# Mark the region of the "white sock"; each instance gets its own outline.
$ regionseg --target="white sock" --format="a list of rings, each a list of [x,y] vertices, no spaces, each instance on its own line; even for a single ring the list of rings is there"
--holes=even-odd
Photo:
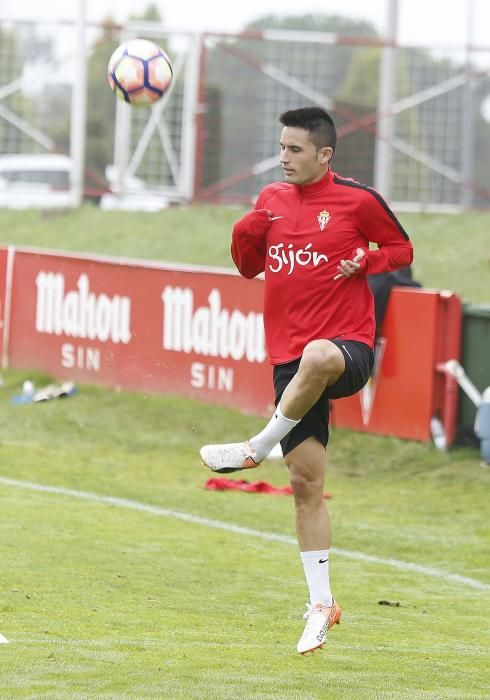
[[[287,418],[282,413],[279,406],[278,406],[270,421],[261,432],[249,440],[256,452],[257,457],[260,461],[267,456],[275,445],[291,431],[300,421]]]
[[[311,605],[313,606],[318,603],[331,607],[333,599],[330,587],[329,574],[329,549],[324,550],[319,550],[300,552],[300,554],[309,591]]]

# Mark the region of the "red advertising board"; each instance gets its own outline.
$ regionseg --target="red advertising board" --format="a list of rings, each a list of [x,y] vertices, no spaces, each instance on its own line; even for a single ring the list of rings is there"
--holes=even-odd
[[[2,348],[2,354],[4,354],[4,330],[6,319],[8,320],[8,315],[7,300],[11,297],[7,292],[7,265],[8,253],[7,249],[0,249],[0,348]]]
[[[124,261],[21,250],[16,250],[12,276],[11,319],[8,350],[9,365],[19,368],[39,368],[58,378],[146,391],[182,394],[230,405],[254,414],[268,414],[272,407],[272,378],[268,359],[265,353],[262,314],[262,280],[249,281],[232,272],[170,265],[153,265],[138,261]]]
[[[22,249],[13,251],[0,250],[0,320],[4,319],[4,366],[41,369],[56,378],[157,393],[181,394],[227,405],[258,415],[269,415],[273,408],[273,390],[270,364],[265,352],[262,312],[263,280],[247,280],[230,270],[61,254]],[[368,384],[358,395],[333,402],[332,424],[357,430],[424,441],[431,440],[430,419],[436,415],[443,424],[450,445],[456,418],[457,386],[440,368],[449,359],[460,359],[461,303],[452,293],[406,288],[392,290],[377,350],[375,368]]]
[[[459,359],[460,350],[461,306],[459,298],[452,293],[408,288],[400,288],[392,290],[376,352],[375,367],[371,378],[365,388],[355,396],[335,401],[333,409],[333,423],[338,426],[351,428],[356,430],[424,441],[431,440],[430,421],[434,415],[444,424],[448,433],[447,414],[454,412],[454,405],[457,395],[454,391],[449,391],[445,377],[437,368],[439,364],[451,359]]]

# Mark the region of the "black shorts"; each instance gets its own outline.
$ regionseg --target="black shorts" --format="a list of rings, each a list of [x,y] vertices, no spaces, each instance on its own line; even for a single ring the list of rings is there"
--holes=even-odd
[[[345,363],[345,371],[336,383],[327,388],[316,403],[286,437],[281,442],[283,456],[309,437],[314,436],[326,447],[329,436],[328,424],[329,420],[329,399],[336,399],[349,396],[361,390],[367,382],[371,374],[374,360],[373,350],[367,345],[359,341],[334,339],[330,340],[343,352]],[[287,363],[274,366],[273,377],[275,392],[275,402],[277,406],[286,387],[297,372],[301,358]]]

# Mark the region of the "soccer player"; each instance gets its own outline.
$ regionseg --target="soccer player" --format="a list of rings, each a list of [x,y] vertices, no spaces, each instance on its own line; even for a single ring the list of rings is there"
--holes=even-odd
[[[372,371],[375,328],[373,298],[366,279],[367,275],[396,269],[412,264],[413,251],[408,236],[389,207],[376,191],[351,179],[346,179],[333,172],[330,167],[336,144],[336,130],[330,115],[321,108],[312,107],[290,110],[281,115],[280,160],[286,182],[269,184],[260,192],[255,208],[234,224],[231,248],[232,257],[240,273],[250,279],[265,271],[264,325],[267,348],[273,367],[276,411],[262,431],[242,442],[205,446],[199,451],[204,464],[215,472],[224,473],[257,467],[279,440],[288,469],[295,502],[296,532],[310,599],[305,616],[307,623],[296,648],[301,654],[323,646],[329,629],[340,621],[341,609],[332,596],[329,579],[330,521],[323,497],[328,436],[329,400],[349,396],[363,388]],[[376,243],[377,249],[370,250],[369,242]]]

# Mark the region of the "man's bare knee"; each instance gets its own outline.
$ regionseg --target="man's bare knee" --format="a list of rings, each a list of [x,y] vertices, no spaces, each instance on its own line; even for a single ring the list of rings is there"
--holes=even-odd
[[[294,457],[287,456],[285,460],[290,472],[290,482],[295,500],[297,506],[307,505],[322,497],[323,481],[323,476],[313,475],[305,468],[303,464]]]
[[[321,378],[327,383],[331,383],[331,379],[335,380],[341,375],[345,368],[345,362],[342,353],[335,344],[325,340],[316,340],[309,343],[305,348],[300,364],[299,371],[309,376]]]

